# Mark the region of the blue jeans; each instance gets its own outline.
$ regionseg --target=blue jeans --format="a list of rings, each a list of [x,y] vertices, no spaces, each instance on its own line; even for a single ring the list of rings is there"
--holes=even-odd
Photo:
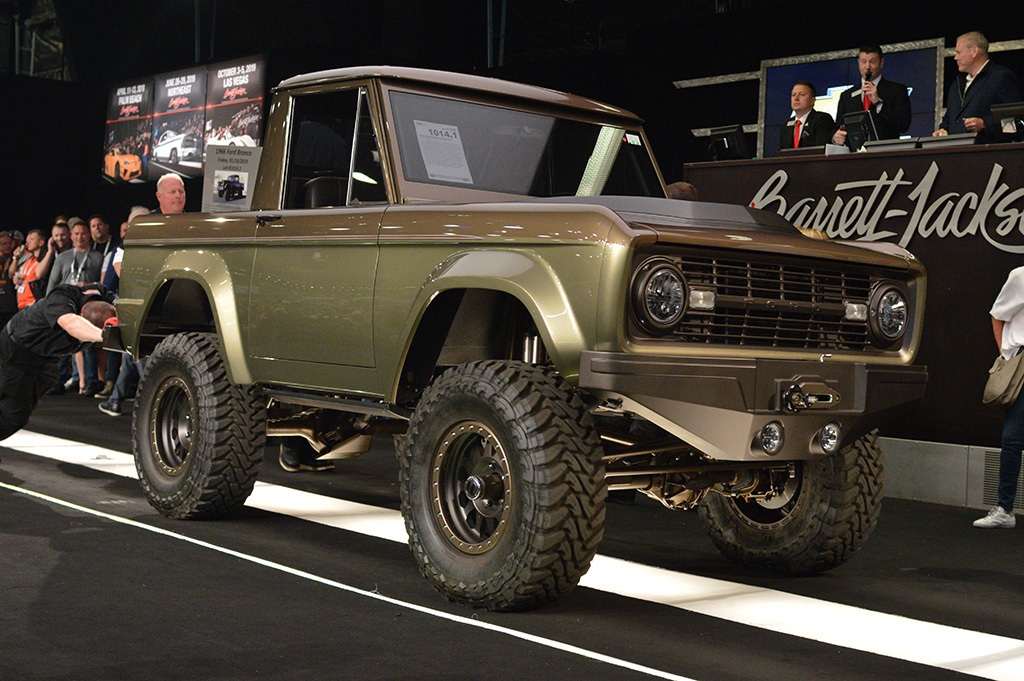
[[[121,364],[119,373],[108,402],[118,404],[122,401],[134,391],[139,378],[140,365],[135,362],[129,353],[124,353],[121,357]]]
[[[1008,409],[1006,415],[1002,434],[1000,460],[998,492],[998,505],[1008,512],[1013,508],[1021,466],[1022,449],[1024,451],[1024,390]]]

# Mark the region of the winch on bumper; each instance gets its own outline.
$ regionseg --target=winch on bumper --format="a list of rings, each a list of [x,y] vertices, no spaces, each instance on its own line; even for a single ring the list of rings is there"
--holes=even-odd
[[[643,417],[716,459],[738,461],[802,460],[833,453],[890,418],[895,410],[924,397],[927,367],[831,362],[825,354],[819,362],[800,360],[675,358],[610,352],[582,352],[581,356],[579,386],[609,403]],[[838,442],[829,441],[838,425]]]

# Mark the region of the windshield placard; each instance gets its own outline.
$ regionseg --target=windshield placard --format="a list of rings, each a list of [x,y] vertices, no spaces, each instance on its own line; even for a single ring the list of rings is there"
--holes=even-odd
[[[419,149],[429,178],[433,180],[473,184],[472,176],[469,168],[458,127],[457,126],[414,120]]]

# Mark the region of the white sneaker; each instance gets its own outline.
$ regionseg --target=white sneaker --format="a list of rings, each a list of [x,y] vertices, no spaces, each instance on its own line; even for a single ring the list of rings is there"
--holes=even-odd
[[[973,523],[973,527],[986,528],[1013,528],[1015,525],[1015,515],[1006,511],[997,505],[984,517],[977,520]]]

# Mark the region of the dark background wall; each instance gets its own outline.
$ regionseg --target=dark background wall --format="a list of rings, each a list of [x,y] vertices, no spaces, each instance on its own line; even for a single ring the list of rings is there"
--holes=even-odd
[[[672,81],[759,70],[760,60],[854,47],[865,41],[887,43],[944,37],[950,46],[958,34],[977,27],[994,42],[1024,37],[1019,0],[972,4],[970,20],[951,4],[924,2],[861,2],[852,16],[850,2],[802,3],[752,0],[679,2],[675,0],[508,0],[502,65],[488,68],[487,0],[274,1],[260,0],[107,0],[54,0],[74,83],[53,83],[7,75],[0,77],[7,171],[5,219],[18,229],[49,225],[56,213],[86,214],[102,210],[118,221],[132,203],[155,205],[152,185],[113,187],[100,181],[104,110],[108,90],[117,81],[258,53],[268,57],[268,84],[301,72],[361,64],[387,63],[479,73],[578,93],[631,109],[646,119],[649,134],[667,180],[680,179],[683,162],[705,159],[707,150],[689,134],[690,128],[757,121],[757,83],[736,83],[698,92],[674,89]],[[498,62],[500,2],[493,0],[495,25],[492,61]],[[198,191],[193,191],[189,209],[198,208]]]

